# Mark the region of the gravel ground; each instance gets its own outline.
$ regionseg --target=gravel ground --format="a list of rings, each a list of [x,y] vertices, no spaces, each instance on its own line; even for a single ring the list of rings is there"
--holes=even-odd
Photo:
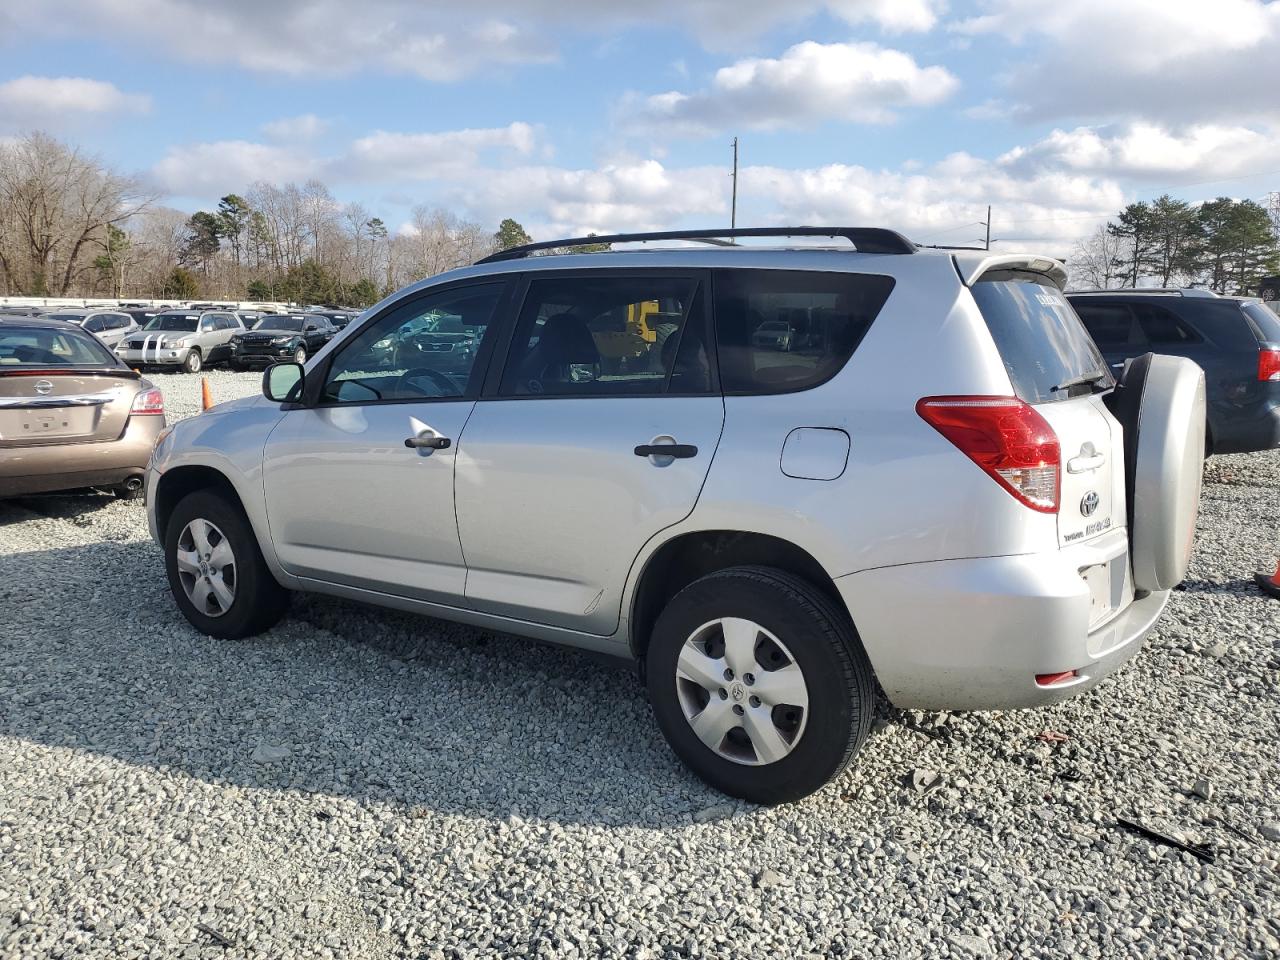
[[[265,637],[237,643],[209,640],[190,629],[171,603],[141,505],[90,494],[0,502],[0,957],[772,957],[1277,956],[1280,947],[1280,606],[1252,586],[1251,573],[1274,562],[1280,506],[1280,454],[1215,458],[1209,465],[1193,569],[1140,658],[1092,693],[1050,710],[962,715],[883,711],[855,769],[816,797],[776,810],[729,802],[687,774],[660,739],[640,687],[626,669],[526,641],[318,598],[297,598],[291,617]],[[1116,826],[1118,816],[1217,850],[1212,864]],[[198,409],[199,379],[158,376],[175,415]],[[256,374],[209,373],[216,400],[257,390]]]

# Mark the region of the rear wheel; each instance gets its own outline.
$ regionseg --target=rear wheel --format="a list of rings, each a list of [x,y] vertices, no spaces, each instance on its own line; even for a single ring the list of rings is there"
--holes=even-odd
[[[288,594],[274,578],[263,557],[254,534],[241,508],[213,490],[198,490],[181,499],[168,520],[165,537],[165,563],[171,590],[182,613],[203,634],[226,639],[237,639],[261,633],[279,622],[288,607]]]
[[[203,363],[202,355],[198,349],[193,348],[188,352],[187,356],[183,362],[183,367],[186,372],[192,374],[197,373],[202,369]]]
[[[869,732],[874,703],[871,667],[849,622],[827,597],[805,580],[772,568],[735,567],[709,575],[689,585],[672,599],[657,620],[647,656],[647,683],[657,722],[676,753],[698,776],[725,793],[759,803],[772,804],[798,799],[817,790],[845,771]]]

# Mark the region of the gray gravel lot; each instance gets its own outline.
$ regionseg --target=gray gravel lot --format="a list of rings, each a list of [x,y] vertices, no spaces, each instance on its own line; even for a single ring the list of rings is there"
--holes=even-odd
[[[802,803],[771,810],[726,801],[684,771],[659,737],[640,687],[626,669],[531,642],[319,598],[299,598],[284,624],[257,640],[224,643],[196,634],[173,607],[141,505],[90,494],[0,502],[0,957],[771,957],[1278,956],[1280,948],[1280,604],[1254,589],[1252,572],[1274,563],[1280,507],[1280,454],[1216,458],[1209,465],[1193,570],[1140,658],[1091,694],[1050,710],[953,716],[883,711],[857,766],[833,786]],[[1119,816],[1218,850],[1212,865],[1115,826]],[[198,410],[199,378],[158,375],[173,414]],[[217,400],[256,391],[258,375],[209,372]]]

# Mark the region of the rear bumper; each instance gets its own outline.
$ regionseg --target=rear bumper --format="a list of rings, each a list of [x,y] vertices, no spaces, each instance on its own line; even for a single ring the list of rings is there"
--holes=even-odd
[[[1211,423],[1213,446],[1212,453],[1219,454],[1257,452],[1280,448],[1280,391],[1273,391],[1279,395],[1274,399],[1269,398],[1250,409],[1234,411],[1230,417],[1224,417],[1220,410],[1216,411],[1218,423]],[[1262,384],[1268,388],[1274,384]]]
[[[0,498],[75,489],[94,486],[115,486],[132,477],[142,477],[159,432],[164,426],[165,418],[155,415],[130,417],[122,437],[112,441],[9,448],[0,451]]]
[[[1167,602],[1168,592],[1141,596],[1090,633],[1091,595],[1079,572],[1079,556],[1068,550],[1055,553],[910,564],[867,571],[835,580],[851,614],[882,687],[895,706],[925,709],[976,710],[1033,707],[1053,704],[1090,688],[1137,653]],[[1078,678],[1050,686],[1037,685],[1035,676],[1077,670]]]

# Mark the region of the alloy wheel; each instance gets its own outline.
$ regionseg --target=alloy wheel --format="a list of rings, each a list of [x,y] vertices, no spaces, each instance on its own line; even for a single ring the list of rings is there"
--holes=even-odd
[[[808,713],[809,695],[802,669],[782,641],[755,621],[739,618],[721,618],[699,626],[685,641],[677,662],[675,679],[679,702],[690,727],[702,742],[722,758],[745,765],[762,765],[777,762],[792,753],[804,732]]]
[[[176,559],[179,579],[187,597],[197,611],[206,616],[219,617],[226,613],[234,603],[236,588],[236,562],[230,543],[219,528],[207,520],[197,518],[189,521],[177,540]]]

